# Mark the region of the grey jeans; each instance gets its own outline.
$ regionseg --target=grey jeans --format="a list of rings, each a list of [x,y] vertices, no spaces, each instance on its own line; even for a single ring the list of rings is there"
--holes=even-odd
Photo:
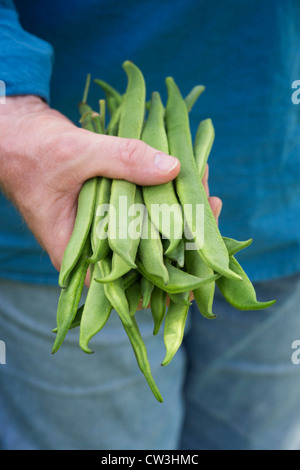
[[[195,306],[191,314],[192,324],[184,343],[187,355],[187,367],[184,393],[185,417],[180,447],[184,449],[235,450],[274,450],[278,449],[289,450],[300,449],[300,368],[296,342],[300,340],[300,274],[282,279],[255,284],[258,300],[278,299],[274,306],[266,310],[246,312],[237,311],[226,304],[220,295],[216,295],[214,311],[218,316],[217,320],[207,321],[202,318]]]
[[[164,399],[163,405],[156,402],[138,368],[131,347],[115,311],[102,331],[92,341],[93,355],[84,354],[78,347],[78,330],[69,331],[62,348],[54,355],[50,355],[54,337],[50,330],[54,327],[59,290],[55,288],[0,281],[0,339],[6,345],[6,364],[0,364],[0,449],[129,449],[133,450],[214,449],[300,449],[300,409],[299,405],[300,365],[292,361],[295,341],[300,340],[300,275],[274,281],[255,284],[259,300],[277,299],[277,303],[268,310],[253,312],[240,312],[230,307],[217,292],[214,309],[218,319],[211,321],[202,317],[194,304],[190,311],[188,326],[183,345],[169,365],[163,368],[159,365],[165,354],[162,332],[157,336],[152,336],[153,324],[150,310],[138,312],[137,317],[148,351],[152,372]]]
[[[176,448],[182,423],[182,383],[184,367],[184,357],[183,350],[178,353],[175,361],[165,368],[160,366],[165,353],[162,335],[153,336],[153,322],[150,310],[144,310],[137,313],[137,320],[146,345],[153,376],[164,399],[164,403],[158,403],[153,396],[144,377],[139,369],[130,343],[117,314],[113,311],[107,323],[90,344],[95,354],[86,354],[78,347],[78,329],[69,331],[63,344],[56,354],[51,354],[55,335],[50,331],[56,326],[56,310],[60,289],[19,283],[0,281],[0,339],[6,345],[6,364],[0,365],[0,448],[7,450],[40,450],[81,449],[85,450],[170,449]]]

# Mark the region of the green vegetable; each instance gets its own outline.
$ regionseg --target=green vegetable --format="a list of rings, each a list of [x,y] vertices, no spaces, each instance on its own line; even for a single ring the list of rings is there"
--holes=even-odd
[[[249,247],[253,239],[239,241],[221,234],[211,209],[202,181],[215,136],[214,126],[209,118],[200,121],[193,143],[190,128],[189,114],[198,98],[204,90],[204,86],[196,85],[184,99],[173,78],[166,77],[167,101],[165,106],[158,91],[152,92],[150,101],[146,101],[146,84],[141,70],[130,61],[125,61],[122,66],[127,76],[127,86],[124,94],[102,80],[94,80],[104,90],[105,98],[99,98],[99,111],[95,111],[87,102],[91,76],[87,76],[83,97],[79,104],[80,124],[86,131],[131,139],[140,139],[160,152],[173,155],[180,160],[181,169],[175,180],[165,184],[141,187],[125,180],[112,180],[99,176],[86,181],[79,194],[77,214],[73,231],[64,255],[58,283],[62,288],[58,303],[53,353],[57,352],[70,329],[79,327],[79,345],[84,353],[92,353],[89,343],[93,337],[103,330],[112,310],[116,312],[132,346],[139,367],[156,399],[161,402],[162,398],[151,372],[147,351],[136,320],[136,312],[142,301],[142,308],[150,310],[153,322],[153,334],[157,335],[164,323],[163,336],[166,352],[161,364],[165,366],[171,362],[182,343],[192,292],[201,313],[206,319],[214,319],[218,313],[212,311],[216,285],[228,303],[240,310],[255,310],[269,308],[275,301],[258,302],[254,286],[235,257],[238,252]],[[84,305],[79,306],[88,269],[90,276],[90,284]],[[204,210],[204,220],[195,218],[195,212],[199,203]],[[164,224],[171,213],[172,217],[168,226]],[[109,112],[109,120],[106,124],[106,108]],[[136,229],[133,234],[128,227]]]
[[[176,179],[176,187],[179,198],[183,207],[186,225],[195,243],[204,262],[217,272],[230,278],[236,279],[240,279],[229,267],[229,259],[227,250],[217,226],[216,221],[210,206],[195,163],[189,123],[188,112],[185,103],[177,86],[171,77],[167,77],[166,82],[168,93],[168,99],[166,109],[166,122],[168,134],[169,144],[171,154],[180,160],[181,169]],[[199,233],[202,233],[202,227],[197,219],[191,212],[186,209],[188,204],[191,208],[197,204],[203,204],[205,220],[204,227],[204,242]]]

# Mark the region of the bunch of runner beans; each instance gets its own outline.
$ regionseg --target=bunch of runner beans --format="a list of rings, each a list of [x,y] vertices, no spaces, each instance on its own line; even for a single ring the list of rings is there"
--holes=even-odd
[[[83,128],[93,132],[140,140],[160,151],[178,158],[181,165],[180,172],[174,181],[156,186],[141,187],[129,181],[97,177],[86,181],[80,192],[75,226],[64,255],[59,277],[61,291],[57,312],[56,337],[52,352],[57,352],[69,329],[79,326],[79,345],[85,353],[92,353],[88,343],[104,327],[113,309],[117,313],[129,338],[139,366],[157,400],[163,401],[152,375],[145,345],[136,320],[135,314],[139,307],[150,309],[153,319],[153,334],[157,335],[163,324],[163,335],[166,353],[161,365],[168,365],[181,345],[192,294],[203,316],[209,319],[214,319],[213,304],[216,285],[230,305],[241,310],[255,310],[270,307],[276,301],[258,302],[253,285],[235,257],[237,252],[248,247],[253,240],[239,241],[221,235],[206,194],[202,181],[206,165],[214,140],[214,128],[210,119],[201,120],[193,143],[190,130],[189,113],[205,87],[196,85],[184,99],[173,78],[166,77],[167,102],[164,107],[159,92],[153,91],[150,101],[146,101],[146,87],[144,77],[140,69],[129,60],[122,64],[127,77],[127,88],[122,94],[103,80],[94,80],[102,89],[105,99],[99,99],[99,111],[95,111],[86,101],[91,80],[88,76],[83,98],[79,105],[80,121]],[[84,305],[79,306],[88,268],[90,272],[90,283]],[[132,223],[136,226],[135,236],[121,236],[122,229]],[[157,209],[162,203],[169,208],[170,223],[166,227],[164,213]],[[195,217],[194,209],[198,204],[203,210],[203,218]],[[128,212],[124,212],[122,201],[126,201]],[[131,207],[140,209],[130,212]]]

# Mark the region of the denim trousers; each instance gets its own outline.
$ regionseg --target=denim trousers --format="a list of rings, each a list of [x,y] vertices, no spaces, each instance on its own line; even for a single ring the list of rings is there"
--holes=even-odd
[[[147,350],[153,376],[164,399],[163,403],[156,402],[138,366],[127,336],[115,311],[113,311],[106,325],[89,343],[95,354],[86,354],[78,346],[78,329],[69,331],[63,344],[57,353],[51,354],[53,344],[59,288],[0,280],[0,344],[5,345],[5,359],[0,357],[0,450],[147,450],[298,449],[300,445],[300,410],[298,404],[300,385],[300,365],[292,359],[296,356],[295,342],[300,339],[300,274],[282,279],[254,284],[259,300],[277,299],[277,303],[269,309],[261,311],[241,312],[229,306],[217,291],[214,305],[215,321],[203,318],[194,302],[190,310],[183,344],[169,365],[164,367],[160,365],[165,353],[162,329],[158,335],[153,336],[153,322],[150,310],[138,311],[136,316]]]

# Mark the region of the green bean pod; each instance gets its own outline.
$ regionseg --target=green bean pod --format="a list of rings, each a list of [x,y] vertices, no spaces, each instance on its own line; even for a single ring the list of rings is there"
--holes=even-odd
[[[143,223],[145,216],[145,208],[143,204],[142,194],[140,186],[136,186],[135,199],[135,205],[130,208],[129,213],[130,215],[128,219],[130,223],[128,227],[129,235],[132,241],[129,250],[129,256],[131,260],[135,260],[139,247],[140,243],[141,235],[143,228]],[[131,269],[136,267],[135,262],[133,266],[129,261],[125,260],[123,256],[120,256],[118,252],[114,251],[112,258],[112,268],[110,273],[100,279],[99,278],[99,282],[105,283],[113,281],[121,277],[131,270]],[[131,227],[130,224],[135,224]],[[135,216],[137,212],[139,215]]]
[[[161,326],[164,319],[167,306],[167,293],[161,289],[156,286],[154,286],[151,297],[151,311],[154,322],[153,335],[157,335],[159,332]]]
[[[174,189],[173,181],[159,185],[143,187],[143,197],[152,222],[156,228],[164,238],[169,240],[169,245],[167,253],[177,246],[182,237],[183,229],[183,216],[181,207]],[[160,151],[166,154],[169,154],[169,148],[164,119],[165,115],[165,110],[158,92],[153,92],[151,98],[151,102],[147,119],[143,130],[141,139],[147,144]],[[167,211],[165,215],[160,211]]]
[[[142,234],[138,250],[138,255],[144,267],[149,274],[159,277],[163,283],[167,284],[169,280],[169,275],[166,267],[164,263],[163,245],[158,231],[153,224],[149,215],[148,211],[146,211],[142,230]]]
[[[166,80],[168,95],[166,110],[166,121],[169,144],[171,154],[180,160],[181,169],[175,181],[177,193],[183,208],[186,226],[189,232],[192,236],[201,256],[205,263],[217,272],[229,278],[242,280],[237,274],[230,270],[229,265],[229,256],[212,211],[204,188],[201,180],[198,174],[194,156],[187,108],[185,103],[177,86],[171,77],[167,77]],[[188,208],[196,207],[197,204],[203,204],[204,210],[204,228],[196,216]],[[202,235],[202,228],[204,233],[204,241]]]
[[[168,293],[169,297],[172,301],[173,302],[177,304],[182,304],[190,306],[191,304],[191,303],[188,297],[187,299],[186,292],[182,292],[173,294]]]
[[[151,295],[154,287],[154,284],[143,276],[141,278],[141,285],[142,303],[142,308],[145,309],[149,308],[150,303],[151,299]]]
[[[131,267],[135,267],[135,262],[131,255],[132,245],[137,245],[140,240],[134,240],[129,236],[128,232],[124,235],[123,231],[127,223],[127,213],[122,210],[121,206],[121,202],[127,205],[127,209],[131,207],[135,204],[136,184],[123,180],[113,180],[111,190],[111,197],[110,204],[114,209],[114,213],[112,217],[109,216],[109,222],[108,233],[111,249],[124,259]],[[123,66],[128,78],[128,82],[121,113],[118,132],[118,136],[134,139],[140,139],[142,128],[144,123],[145,105],[145,85],[144,78],[140,70],[131,61],[124,61]]]
[[[126,274],[123,278],[123,284],[125,291],[135,282],[140,278],[140,274],[135,270],[132,270],[132,271]],[[85,308],[85,304],[84,304],[79,307],[78,306],[77,312],[68,330],[80,327],[81,320],[84,308]],[[57,327],[52,330],[53,333],[57,333]],[[91,277],[91,281],[92,283],[92,279]]]
[[[259,302],[257,299],[255,289],[252,283],[243,269],[232,254],[230,257],[230,266],[232,270],[242,277],[243,282],[239,282],[223,277],[223,276],[216,280],[217,285],[224,298],[234,307],[239,310],[245,311],[250,310],[258,310],[267,308],[273,305],[277,300],[273,300],[264,302]]]
[[[189,304],[180,303],[175,303],[170,299],[170,304],[167,311],[165,318],[164,331],[164,342],[166,349],[166,354],[164,359],[161,365],[164,366],[168,365],[172,360],[182,343],[187,318],[189,309]],[[186,303],[189,297],[189,292],[186,292]]]
[[[142,297],[141,290],[141,283],[140,279],[137,279],[131,286],[130,285],[126,291],[126,295],[129,307],[129,312],[130,316],[133,316],[136,312]]]
[[[184,241],[182,238],[177,245],[171,250],[170,251],[166,249],[165,251],[166,255],[167,258],[172,261],[176,261],[179,267],[184,267],[185,259],[185,248]],[[165,246],[168,242],[167,240],[163,240],[163,245]]]
[[[129,328],[125,324],[123,325],[131,344],[139,367],[141,371],[144,375],[151,390],[158,402],[163,402],[161,394],[154,380],[152,375],[148,357],[146,347],[143,340],[137,323],[134,316],[132,317],[133,327]]]
[[[111,179],[104,177],[98,178],[98,185],[95,204],[95,211],[93,220],[91,228],[91,240],[93,252],[91,257],[89,259],[89,263],[95,263],[106,257],[110,251],[107,234],[108,228],[108,216],[110,196],[111,184]]]
[[[84,352],[89,353],[93,352],[88,346],[91,339],[103,328],[107,321],[112,310],[112,306],[105,294],[104,287],[95,281],[94,276],[97,276],[100,269],[98,263],[93,266],[91,271],[90,284],[84,306],[82,312],[80,324],[79,345]]]
[[[74,329],[80,326],[81,319],[82,317],[82,313],[84,308],[84,304],[79,307],[78,308],[75,316],[70,326],[69,325],[69,330]],[[58,330],[56,326],[53,330],[52,328],[52,332],[56,334]]]
[[[105,294],[112,306],[116,311],[122,321],[122,323],[128,326],[129,328],[132,327],[132,320],[129,313],[129,308],[122,277],[114,281],[108,282],[103,284]],[[107,257],[98,262],[100,270],[101,277],[105,277],[110,272],[111,268],[111,261],[109,257]],[[94,277],[95,281],[99,283],[99,278]]]
[[[94,215],[94,209],[97,191],[98,178],[93,178],[86,181],[81,188],[78,199],[78,208],[74,228],[67,246],[64,252],[62,263],[59,276],[59,286],[63,288],[67,286],[69,277],[76,264],[79,259],[84,247],[90,231]]]
[[[115,111],[121,103],[122,99],[122,95],[112,86],[103,80],[95,79],[94,78],[94,83],[95,83],[101,87],[105,94],[108,109],[112,117]]]
[[[81,254],[74,269],[71,274],[67,288],[61,290],[61,293],[59,299],[57,311],[57,317],[56,321],[57,325],[57,335],[52,350],[52,354],[58,351],[77,313],[78,308],[88,268],[87,256],[90,254],[90,241],[87,239]]]
[[[188,112],[190,112],[196,102],[201,94],[205,91],[205,87],[201,85],[197,85],[192,88],[192,89],[184,99]]]
[[[164,284],[161,279],[155,276],[149,274],[145,269],[138,258],[136,261],[138,271],[151,282],[156,286],[168,293],[178,293],[186,291],[191,291],[197,288],[202,285],[209,283],[217,279],[221,275],[216,274],[202,278],[199,278],[173,266],[169,263],[165,262],[169,275],[169,280],[168,284]]]
[[[195,159],[199,175],[202,181],[204,175],[206,166],[213,144],[215,136],[215,132],[213,124],[210,118],[205,120],[201,121],[196,132],[193,148],[194,150]]]
[[[194,298],[202,315],[209,319],[213,319],[217,317],[212,311],[215,292],[215,281],[212,282],[192,290],[193,292]],[[192,250],[186,250],[185,257],[186,267],[189,273],[201,278],[204,277],[213,276],[214,274],[213,269],[206,265],[200,256],[198,251]]]
[[[228,237],[224,237],[223,235],[223,239],[227,248],[229,255],[234,255],[238,252],[250,246],[253,240],[254,239],[250,239],[243,241],[239,241]]]

